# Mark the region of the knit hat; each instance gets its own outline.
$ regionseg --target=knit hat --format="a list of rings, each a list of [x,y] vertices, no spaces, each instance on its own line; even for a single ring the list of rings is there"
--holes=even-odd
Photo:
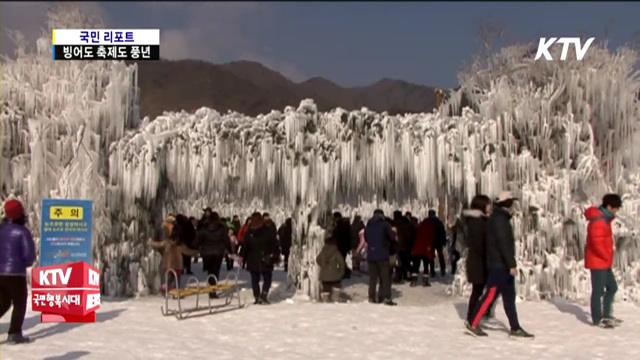
[[[16,220],[22,218],[25,214],[24,209],[20,201],[16,199],[12,199],[5,202],[4,207],[4,212],[6,217],[11,220]]]

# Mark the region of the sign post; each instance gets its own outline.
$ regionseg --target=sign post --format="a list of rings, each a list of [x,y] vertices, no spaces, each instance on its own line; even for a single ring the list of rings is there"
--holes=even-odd
[[[32,309],[41,312],[41,322],[95,322],[95,312],[100,306],[100,278],[98,270],[93,267],[92,248],[92,201],[76,199],[42,199],[40,255],[39,267],[32,269]]]
[[[40,254],[39,266],[43,267],[83,261],[93,266],[92,251],[92,200],[62,199],[43,199],[42,204]]]

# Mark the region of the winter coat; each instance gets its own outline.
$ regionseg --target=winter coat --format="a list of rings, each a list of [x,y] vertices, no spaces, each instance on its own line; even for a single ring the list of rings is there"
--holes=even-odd
[[[240,251],[240,255],[245,263],[248,271],[258,271],[260,272],[273,271],[275,263],[279,261],[280,253],[279,246],[276,233],[271,226],[266,223],[257,227],[250,227],[247,231]]]
[[[379,215],[374,215],[367,223],[364,234],[367,245],[367,260],[372,261],[379,261],[388,260],[390,257],[390,247],[396,240],[395,235],[390,224],[386,221],[384,217]]]
[[[393,220],[398,232],[398,252],[410,252],[413,246],[414,240],[413,226],[410,222],[410,220],[405,217],[400,217]]]
[[[344,259],[336,245],[330,244],[326,244],[316,258],[316,262],[320,268],[320,273],[319,278],[321,282],[333,282],[340,281],[343,277],[346,266]]]
[[[435,248],[441,248],[445,246],[447,242],[447,234],[446,229],[443,222],[436,216],[428,217],[430,222],[431,221],[434,227],[434,231],[433,246]]]
[[[8,221],[0,224],[0,275],[19,275],[26,276],[26,271],[28,267],[32,266],[36,258],[35,245],[30,232],[25,226]]]
[[[337,221],[333,230],[333,237],[336,241],[338,248],[343,255],[347,254],[352,249],[351,244],[351,227],[347,219],[341,219]]]
[[[512,215],[505,208],[495,207],[489,218],[487,224],[487,267],[491,269],[501,269],[508,270],[517,267],[515,256],[515,239],[511,223],[510,222]]]
[[[487,272],[486,247],[486,236],[487,222],[488,218],[481,210],[469,209],[462,212],[462,220],[460,221],[465,223],[460,225],[467,229],[463,235],[457,240],[463,240],[467,249],[466,264],[466,271],[467,281],[472,284],[485,284]],[[458,229],[457,232],[462,232],[462,229]]]
[[[613,237],[611,223],[615,217],[604,208],[594,206],[587,209],[584,214],[586,218],[589,222],[587,228],[587,237],[585,249],[585,268],[602,270],[611,268],[614,260]]]
[[[198,255],[198,251],[190,249],[184,244],[179,243],[176,239],[166,239],[161,241],[150,241],[149,244],[152,248],[161,250],[162,255],[161,266],[161,270],[165,272],[170,269],[177,270],[183,270],[183,255],[185,255],[193,257]]]
[[[416,236],[412,250],[411,255],[415,257],[426,257],[429,259],[434,259],[434,251],[435,225],[429,218],[425,218],[418,226],[416,232]]]
[[[278,238],[280,245],[281,250],[283,254],[288,254],[292,245],[292,228],[291,224],[287,225],[286,221],[278,230]]]
[[[203,256],[209,256],[213,255],[222,256],[227,253],[232,253],[233,250],[231,244],[228,234],[228,229],[225,224],[221,222],[216,222],[218,223],[209,224],[198,231],[198,242],[200,249],[200,254]]]

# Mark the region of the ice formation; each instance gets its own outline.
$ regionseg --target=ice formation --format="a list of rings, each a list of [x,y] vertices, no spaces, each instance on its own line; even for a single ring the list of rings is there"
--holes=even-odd
[[[612,53],[602,47],[592,46],[584,61],[534,61],[527,47],[507,47],[493,57],[491,67],[476,66],[459,77],[463,87],[432,113],[392,116],[367,110],[318,112],[313,100],[254,118],[231,112],[221,114],[205,107],[193,113],[165,113],[155,119],[138,120],[137,67],[115,62],[50,62],[50,40],[44,36],[38,43],[38,54],[24,54],[2,66],[2,184],[4,197],[11,193],[21,196],[29,206],[33,224],[38,224],[40,198],[49,196],[91,198],[95,203],[95,258],[104,276],[105,293],[112,295],[143,294],[158,287],[157,255],[145,246],[153,222],[168,212],[198,214],[203,205],[211,205],[225,215],[246,215],[255,210],[270,211],[278,222],[293,214],[295,247],[291,257],[290,277],[302,293],[317,298],[318,285],[314,258],[324,239],[323,217],[329,209],[339,209],[346,215],[370,215],[375,208],[409,210],[422,217],[433,206],[451,224],[462,205],[477,192],[493,195],[506,188],[515,192],[522,200],[514,221],[518,239],[518,255],[521,273],[518,293],[530,299],[556,295],[572,299],[583,297],[590,287],[582,261],[586,226],[582,213],[585,205],[597,203],[604,192],[615,191],[624,194],[625,205],[616,224],[617,248],[615,267],[623,297],[640,300],[640,253],[637,230],[640,207],[638,162],[640,149],[632,143],[638,132],[640,76],[632,71],[639,55],[625,48]],[[451,287],[454,293],[464,293],[468,287],[462,274]],[[474,106],[458,112],[463,92]]]

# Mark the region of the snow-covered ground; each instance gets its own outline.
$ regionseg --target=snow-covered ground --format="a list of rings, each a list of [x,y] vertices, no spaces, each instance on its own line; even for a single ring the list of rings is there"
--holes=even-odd
[[[509,340],[503,311],[499,307],[496,319],[488,323],[489,338],[479,339],[464,335],[462,328],[466,307],[465,299],[445,297],[443,284],[436,283],[430,288],[410,288],[406,285],[395,286],[400,306],[389,307],[361,302],[365,286],[357,283],[365,278],[350,280],[343,291],[355,300],[346,304],[314,304],[298,299],[284,300],[283,272],[276,271],[272,306],[254,306],[249,302],[246,308],[178,321],[172,317],[163,317],[160,312],[162,298],[150,297],[121,301],[103,301],[96,324],[43,324],[39,322],[39,314],[28,311],[24,333],[36,339],[29,345],[1,345],[2,360],[55,359],[278,359],[408,359],[423,355],[433,359],[494,359],[498,357],[512,359],[640,359],[637,330],[640,326],[640,313],[635,305],[624,303],[616,304],[616,315],[625,320],[622,327],[609,331],[590,326],[588,308],[560,301],[554,302],[525,302],[518,305],[523,327],[537,336],[533,341]],[[9,313],[2,322],[2,340],[6,338]],[[244,301],[249,301],[251,291],[242,291]],[[242,271],[244,282],[247,273]]]

